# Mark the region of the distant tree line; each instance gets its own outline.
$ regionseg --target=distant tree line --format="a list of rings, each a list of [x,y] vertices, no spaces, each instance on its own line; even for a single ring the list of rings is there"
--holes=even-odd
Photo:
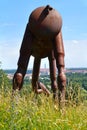
[[[76,84],[77,83],[83,88],[86,90],[87,90],[87,73],[68,73],[66,74],[67,78],[67,85],[68,85],[72,82]]]

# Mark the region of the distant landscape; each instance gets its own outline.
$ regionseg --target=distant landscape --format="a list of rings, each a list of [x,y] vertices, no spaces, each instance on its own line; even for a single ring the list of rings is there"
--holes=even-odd
[[[68,87],[71,83],[74,84],[78,84],[82,87],[80,88],[85,88],[83,89],[87,90],[87,68],[66,68],[65,71],[67,79],[67,85]],[[42,80],[40,81],[45,83],[45,85],[51,84],[50,81],[50,73],[48,68],[41,68],[40,71],[39,80]],[[25,76],[25,83],[24,81],[25,85],[28,85],[30,82],[32,78],[32,69],[28,69]],[[4,71],[7,75],[8,79],[12,80],[13,76],[16,71],[16,69],[9,69],[11,70],[7,69],[9,70],[4,70]]]
[[[87,68],[66,68],[65,71],[67,73],[87,73]],[[7,69],[3,71],[6,73],[9,74],[14,74],[16,71],[16,69]],[[44,73],[45,72],[49,72],[49,69],[47,68],[41,68],[40,71]],[[28,69],[27,71],[27,75],[28,74],[32,73],[32,69]]]

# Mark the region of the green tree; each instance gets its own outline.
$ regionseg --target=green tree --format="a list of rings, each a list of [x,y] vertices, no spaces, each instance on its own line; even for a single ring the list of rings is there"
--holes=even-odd
[[[9,90],[7,89],[11,87],[10,82],[10,81],[7,76],[5,72],[1,69],[1,61],[0,64],[0,89],[5,92]]]

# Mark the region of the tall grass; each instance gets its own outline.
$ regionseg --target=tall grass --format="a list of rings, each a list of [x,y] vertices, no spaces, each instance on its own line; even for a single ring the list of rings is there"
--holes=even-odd
[[[42,95],[37,96],[32,93],[31,94],[27,92],[26,94],[23,94],[23,89],[20,93],[16,91],[14,96],[13,97],[11,91],[4,92],[2,89],[0,92],[0,130],[87,130],[87,103],[86,101],[77,105],[75,104],[71,105],[69,101],[66,106],[65,106],[63,110],[59,110],[58,105],[58,104],[53,102],[52,98],[52,94],[48,97],[42,94]]]

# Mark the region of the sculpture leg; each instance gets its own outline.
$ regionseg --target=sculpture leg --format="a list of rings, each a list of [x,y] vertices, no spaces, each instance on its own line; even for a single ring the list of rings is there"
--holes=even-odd
[[[18,68],[15,74],[14,73],[13,82],[13,90],[17,90],[16,89],[20,90],[22,88],[23,82],[24,77],[27,69],[28,63],[31,53],[31,49],[32,39],[32,35],[29,30],[28,25],[27,23],[27,25],[24,36],[21,47],[20,52],[20,56],[18,62]]]
[[[40,93],[44,93],[48,95],[50,94],[49,90],[46,88],[44,84],[38,81],[39,75],[40,65],[41,59],[37,58],[35,58],[34,61],[33,71],[32,78],[32,83],[33,91],[34,89],[35,93],[40,94]]]
[[[54,51],[52,51],[48,58],[49,58],[50,74],[51,82],[51,86],[53,93],[53,98],[56,99],[57,97],[57,88],[56,75],[56,61],[54,55]]]
[[[64,104],[65,106],[65,96],[66,82],[66,77],[64,73],[64,66],[65,68],[64,59],[64,49],[62,37],[62,33],[60,32],[55,39],[54,46],[55,44],[54,49],[54,50],[56,61],[57,66],[58,70],[58,80],[57,78],[58,83],[59,95],[58,94],[59,101],[59,105],[63,106]]]

